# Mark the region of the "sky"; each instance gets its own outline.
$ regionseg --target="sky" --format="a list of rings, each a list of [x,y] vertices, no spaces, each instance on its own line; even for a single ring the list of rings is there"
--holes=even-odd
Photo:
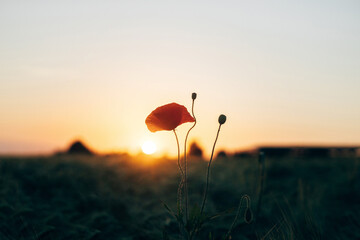
[[[191,110],[191,93],[196,91],[195,112],[198,122],[190,136],[191,141],[196,140],[203,148],[206,154],[210,153],[218,125],[217,119],[220,114],[227,115],[227,121],[222,127],[217,145],[218,150],[236,151],[261,145],[360,145],[360,1],[171,1],[13,1],[1,0],[0,8],[0,154],[45,154],[66,148],[72,140],[80,139],[99,152],[120,151],[137,152],[144,141],[155,141],[160,154],[176,154],[176,143],[173,133],[166,131],[150,133],[145,124],[145,118],[156,107],[176,101]],[[191,124],[187,123],[177,128],[181,143]]]

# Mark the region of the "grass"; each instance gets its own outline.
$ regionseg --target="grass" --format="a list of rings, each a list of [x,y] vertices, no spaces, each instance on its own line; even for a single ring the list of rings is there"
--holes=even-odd
[[[179,179],[176,161],[164,159],[151,163],[141,160],[146,157],[130,157],[126,155],[94,157],[68,156],[36,157],[28,158],[0,157],[0,239],[136,239],[162,239],[164,230],[171,239],[178,239],[178,226],[176,221],[163,206],[162,201],[176,210],[176,196]],[[261,211],[257,219],[250,224],[246,224],[242,214],[234,226],[231,239],[360,239],[360,168],[355,159],[284,159],[267,159]],[[206,225],[200,234],[198,239],[209,239],[209,233],[214,240],[226,234],[234,218],[240,198],[244,193],[251,197],[252,209],[255,209],[258,197],[259,172],[257,158],[241,159],[215,159],[213,164],[210,188],[205,213],[225,212]],[[188,171],[189,205],[201,204],[202,196],[204,190],[207,162],[190,158]]]

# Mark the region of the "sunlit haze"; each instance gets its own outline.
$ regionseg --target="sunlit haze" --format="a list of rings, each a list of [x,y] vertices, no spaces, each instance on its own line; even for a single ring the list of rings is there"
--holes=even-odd
[[[172,132],[166,131],[151,133],[145,125],[145,117],[157,107],[174,101],[191,109],[191,92],[197,92],[198,96],[195,102],[195,113],[198,123],[190,135],[190,141],[196,140],[208,156],[216,135],[218,124],[217,119],[220,114],[227,115],[227,121],[222,128],[217,148],[232,151],[264,144],[343,145],[360,144],[360,13],[360,1],[348,1],[116,1],[1,1],[0,6],[0,154],[30,154],[49,153],[66,148],[72,139],[80,139],[99,152],[128,151],[133,154],[140,152],[143,142],[152,141],[157,147],[156,154],[176,154],[176,141]],[[182,142],[191,123],[180,125],[177,131]]]
[[[150,155],[156,152],[156,148],[157,150],[155,143],[151,141],[147,141],[143,143],[142,146],[142,151],[146,154]]]

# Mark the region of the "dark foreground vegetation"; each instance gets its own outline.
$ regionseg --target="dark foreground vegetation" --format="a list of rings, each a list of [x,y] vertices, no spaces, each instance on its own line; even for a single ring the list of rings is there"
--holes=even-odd
[[[144,156],[133,158],[121,154],[121,156],[63,156],[28,158],[0,157],[0,239],[47,239],[51,240],[64,239],[157,239],[163,239],[163,232],[167,233],[171,239],[178,239],[178,228],[177,223],[163,206],[162,201],[176,210],[176,195],[179,179],[176,161],[164,160],[152,162]],[[209,196],[206,210],[209,214],[223,212],[221,216],[204,226],[199,235],[199,239],[209,239],[210,232],[213,239],[217,239],[227,231],[234,218],[239,200],[243,194],[248,194],[251,198],[252,209],[255,217],[251,224],[246,224],[242,215],[237,219],[231,239],[360,239],[360,166],[355,158],[333,159],[296,159],[292,158],[274,159],[266,159],[265,180],[261,207],[258,215],[256,211],[259,195],[259,166],[257,158],[237,159],[222,158],[214,161],[212,170]],[[190,159],[189,179],[190,205],[200,204],[205,182],[206,161]]]

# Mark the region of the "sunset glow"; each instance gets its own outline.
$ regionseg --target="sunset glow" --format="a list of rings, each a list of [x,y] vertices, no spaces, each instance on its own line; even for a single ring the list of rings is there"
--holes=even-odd
[[[156,152],[157,148],[154,142],[150,141],[147,141],[143,143],[141,147],[143,152],[144,153],[150,155]]]
[[[172,134],[162,132],[150,134],[143,120],[156,107],[175,102],[191,110],[191,92],[198,92],[195,108],[195,114],[199,124],[192,131],[188,141],[197,139],[204,148],[205,154],[209,155],[216,132],[218,114],[225,114],[228,119],[218,143],[218,148],[234,151],[263,144],[360,144],[360,94],[360,60],[360,18],[358,1],[308,2],[298,3],[294,2],[274,3],[265,1],[260,4],[254,1],[223,2],[167,2],[107,1],[103,3],[92,1],[60,1],[50,3],[6,1],[0,6],[0,27],[2,34],[0,41],[0,154],[26,154],[49,153],[66,148],[72,139],[82,138],[92,147],[100,152],[121,151],[136,153],[140,150],[139,143],[148,138],[157,143],[158,151],[176,157],[176,147]],[[177,128],[180,141],[191,124],[187,123]]]

